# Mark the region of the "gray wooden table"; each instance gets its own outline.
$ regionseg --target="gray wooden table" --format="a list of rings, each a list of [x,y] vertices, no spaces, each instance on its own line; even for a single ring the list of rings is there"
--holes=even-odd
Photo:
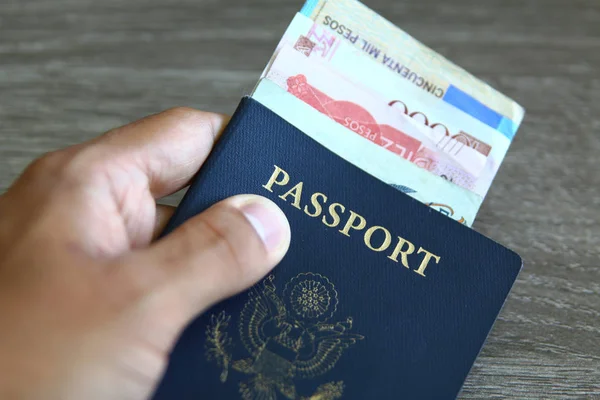
[[[460,396],[465,399],[496,398],[543,399],[600,398],[600,168],[597,161],[600,150],[600,0],[366,0],[368,4],[430,46],[519,101],[529,112],[473,227],[517,251],[525,260],[525,267],[495,327]],[[87,139],[113,127],[175,105],[183,105],[231,114],[240,99],[253,85],[288,23],[301,5],[301,0],[0,0],[0,192],[4,191],[30,161],[42,153]],[[176,204],[180,195],[168,199]]]

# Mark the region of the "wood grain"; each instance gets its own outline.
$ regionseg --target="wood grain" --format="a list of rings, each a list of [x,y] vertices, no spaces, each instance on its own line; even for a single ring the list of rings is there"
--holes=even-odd
[[[462,391],[461,398],[569,399],[600,398],[600,172],[597,161],[600,150],[600,4],[597,0],[424,0],[418,1],[367,0],[368,4],[422,41],[523,104],[529,112],[480,213],[475,229],[517,251],[525,258],[525,268]],[[283,31],[301,4],[290,0],[27,0],[4,0],[0,2],[0,191],[4,191],[32,159],[48,151],[85,140],[106,130],[169,107],[183,105],[231,114],[241,97],[251,89]],[[173,204],[181,194],[168,199]]]

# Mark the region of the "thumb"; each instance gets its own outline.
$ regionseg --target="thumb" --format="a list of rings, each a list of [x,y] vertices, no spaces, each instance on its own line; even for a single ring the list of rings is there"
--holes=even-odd
[[[147,249],[137,255],[143,259],[131,260],[130,266],[140,268],[134,275],[142,274],[153,282],[148,282],[155,294],[159,292],[159,297],[166,296],[165,302],[177,305],[179,315],[187,321],[213,304],[237,293],[251,286],[267,274],[283,257],[287,251],[290,241],[290,228],[286,217],[276,204],[264,197],[253,195],[239,195],[218,203],[199,215],[189,220],[174,231]]]

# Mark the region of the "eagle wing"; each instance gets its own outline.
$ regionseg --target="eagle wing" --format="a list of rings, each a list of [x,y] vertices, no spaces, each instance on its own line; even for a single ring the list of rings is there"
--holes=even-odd
[[[261,328],[266,320],[285,315],[285,306],[275,292],[275,287],[272,283],[272,278],[269,277],[249,291],[249,298],[244,306],[240,315],[239,326],[240,336],[243,343],[249,353],[256,357],[258,350],[266,343],[266,338]]]
[[[315,337],[314,348],[312,353],[296,360],[294,364],[296,368],[296,376],[303,378],[312,378],[323,374],[333,368],[343,353],[345,349],[353,345],[359,340],[363,339],[363,335],[353,334],[334,331],[330,331],[325,333],[320,333]]]

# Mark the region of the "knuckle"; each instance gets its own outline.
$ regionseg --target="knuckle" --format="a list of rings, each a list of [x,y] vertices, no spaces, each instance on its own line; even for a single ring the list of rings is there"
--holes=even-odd
[[[236,277],[248,270],[249,265],[255,261],[258,257],[255,250],[261,246],[253,246],[254,242],[258,240],[255,233],[250,227],[245,217],[238,210],[229,208],[221,207],[212,214],[201,219],[201,227],[209,242],[213,252],[219,263],[225,264],[229,267],[223,270],[231,273]]]
[[[163,112],[166,116],[177,118],[192,118],[204,115],[205,113],[202,111],[189,107],[179,106],[168,109]]]
[[[61,170],[61,177],[71,182],[77,182],[90,184],[97,182],[99,178],[104,178],[107,176],[110,164],[119,164],[119,152],[110,152],[109,149],[97,144],[83,148],[71,155]]]
[[[103,171],[106,166],[106,160],[110,159],[110,156],[98,146],[91,146],[79,148],[69,148],[52,152],[44,155],[37,159],[29,166],[25,172],[28,178],[39,179],[52,178],[53,181],[57,181],[68,184],[82,183],[90,183],[94,182],[96,178],[103,176]]]
[[[65,162],[65,156],[63,151],[59,150],[60,151],[55,151],[44,154],[33,161],[28,167],[25,172],[26,175],[35,177],[40,176],[44,176],[50,174],[54,174],[58,171],[64,166]]]
[[[74,153],[64,165],[63,170],[65,176],[82,176],[86,178],[96,174],[106,166],[106,161],[111,159],[111,155],[107,153],[103,147],[99,145],[95,145],[86,147]]]
[[[243,270],[245,263],[243,258],[233,242],[231,234],[228,234],[215,223],[208,219],[203,219],[203,228],[207,235],[211,243],[211,247],[216,258],[222,263],[226,264],[230,269],[234,270],[236,275]]]
[[[163,112],[164,116],[168,118],[177,121],[178,125],[183,128],[188,127],[195,132],[210,132],[213,139],[217,136],[226,117],[220,114],[202,111],[187,107],[174,107]]]

